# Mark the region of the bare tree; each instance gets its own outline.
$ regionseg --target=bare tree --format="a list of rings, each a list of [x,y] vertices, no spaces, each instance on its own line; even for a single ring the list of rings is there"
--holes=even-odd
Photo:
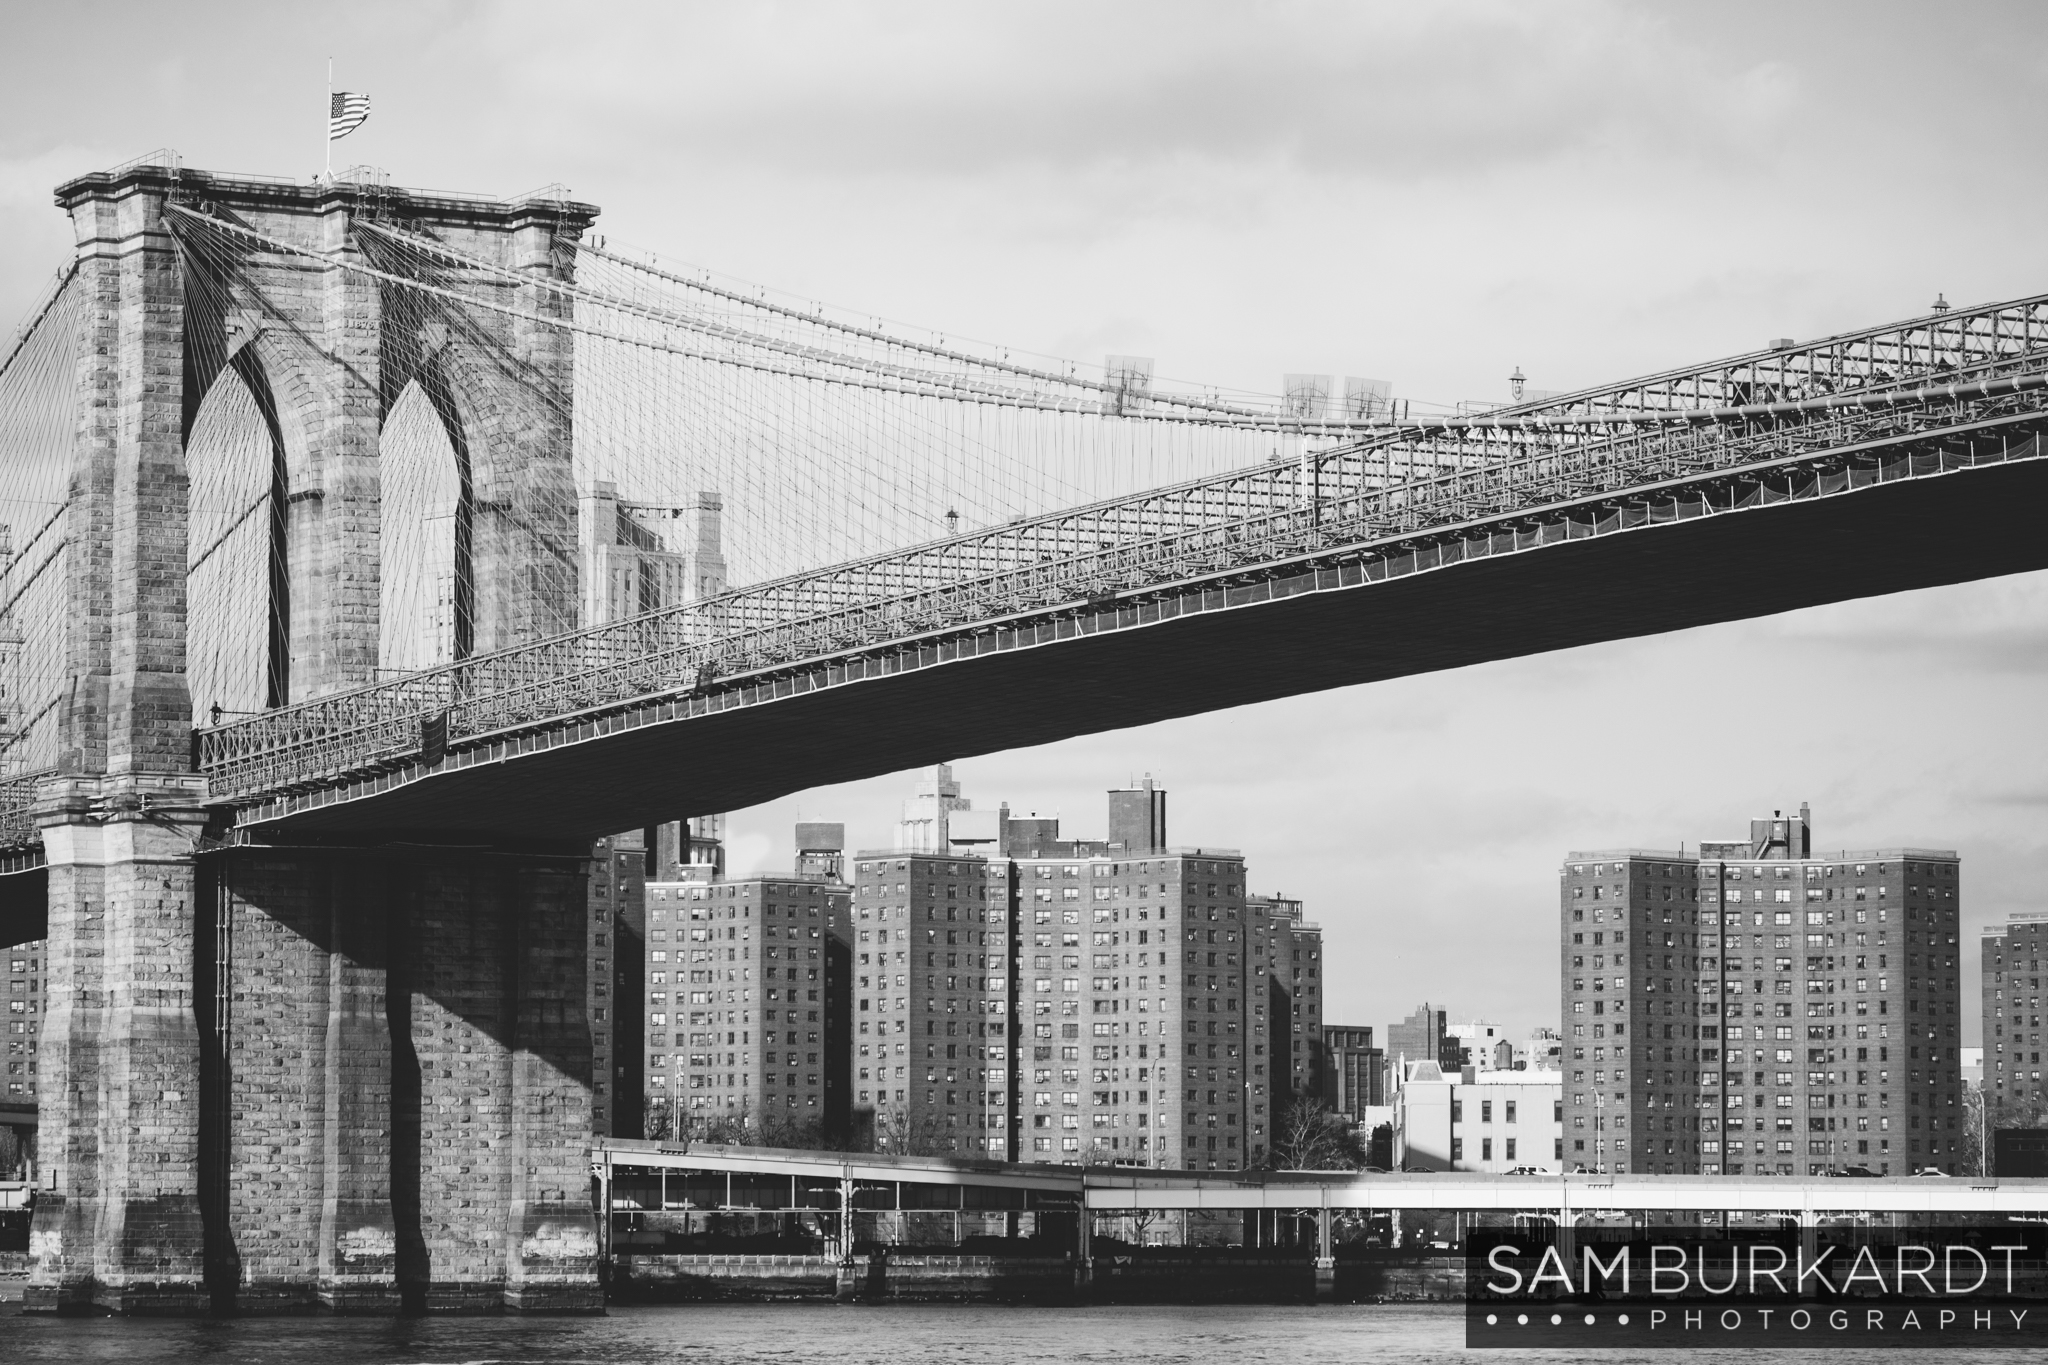
[[[906,1110],[891,1109],[877,1112],[874,1119],[874,1150],[898,1155],[915,1156],[934,1156],[951,1154],[954,1149],[951,1138],[933,1114],[912,1115]]]
[[[819,1151],[837,1151],[847,1146],[844,1138],[826,1131],[824,1120],[765,1114],[757,1116],[746,1106],[730,1112],[700,1116],[678,1112],[665,1094],[649,1090],[641,1128],[651,1142],[712,1142],[735,1147],[780,1147]]]
[[[2048,1128],[2048,1098],[2036,1095],[1999,1099],[1988,1097],[1981,1088],[1966,1090],[1963,1144],[1968,1149],[1961,1154],[1959,1165],[1964,1174],[1996,1174],[1995,1132],[2000,1129]]]
[[[645,1139],[655,1141],[669,1141],[673,1139],[675,1126],[674,1112],[665,1093],[649,1090],[644,1098],[642,1127]]]
[[[1962,1174],[1980,1176],[1988,1173],[1986,1168],[1992,1163],[1989,1151],[1990,1133],[1987,1127],[1987,1117],[1995,1125],[1995,1116],[1988,1115],[1985,1097],[1980,1089],[1965,1086],[1962,1146],[1958,1167]]]
[[[1313,1097],[1294,1100],[1275,1122],[1272,1142],[1265,1162],[1266,1168],[1280,1170],[1323,1170],[1356,1169],[1366,1164],[1366,1153],[1352,1125]]]

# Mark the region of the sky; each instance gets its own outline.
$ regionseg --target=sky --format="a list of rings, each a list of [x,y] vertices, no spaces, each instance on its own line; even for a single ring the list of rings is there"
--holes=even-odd
[[[328,57],[339,87],[372,96],[372,118],[336,150],[405,184],[506,195],[557,182],[601,207],[609,239],[865,313],[1054,356],[1152,355],[1162,376],[1272,393],[1286,372],[1374,375],[1417,403],[1503,399],[1514,368],[1539,389],[1568,389],[1922,313],[1937,295],[1971,304],[2048,289],[2048,180],[2037,173],[2048,81],[2048,7],[2028,3],[1628,5],[1579,0],[1373,4],[379,4],[4,4],[0,20],[0,321],[18,318],[70,249],[52,186],[164,146],[204,169],[304,177],[321,166]],[[1808,800],[1821,848],[1954,847],[1964,856],[1965,990],[1976,999],[1975,927],[2047,905],[2048,577],[2032,575],[1823,608],[1305,697],[962,762],[957,771],[975,802],[1057,812],[1073,836],[1103,834],[1103,790],[1148,772],[1169,789],[1173,840],[1242,848],[1254,890],[1302,896],[1326,934],[1331,1020],[1383,1026],[1423,1002],[1518,1029],[1556,1021],[1556,869],[1569,849],[1692,846]],[[894,773],[733,814],[735,870],[785,867],[795,818],[844,819],[856,844],[882,845],[915,775]]]

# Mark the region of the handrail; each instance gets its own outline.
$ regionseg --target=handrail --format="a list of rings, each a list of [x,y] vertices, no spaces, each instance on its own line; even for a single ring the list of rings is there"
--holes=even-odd
[[[36,788],[41,781],[55,774],[52,768],[0,778],[0,849],[20,848],[37,842],[40,836],[31,812]]]

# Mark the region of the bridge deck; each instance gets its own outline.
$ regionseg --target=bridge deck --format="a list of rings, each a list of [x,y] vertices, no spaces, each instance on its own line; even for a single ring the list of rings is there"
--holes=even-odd
[[[799,789],[911,766],[1333,688],[1869,596],[2048,567],[2048,547],[2032,512],[2048,494],[2048,459],[2030,458],[1871,486],[1840,497],[1786,498],[1674,523],[1607,515],[1619,531],[1563,537],[1506,553],[1475,554],[1473,539],[1410,548],[1405,556],[1324,566],[1311,554],[1120,598],[925,632],[885,650],[847,650],[722,680],[716,691],[664,695],[491,735],[429,767],[415,764],[254,804],[241,817],[269,837],[368,838],[389,831],[468,837],[584,839],[658,818],[751,805]]]

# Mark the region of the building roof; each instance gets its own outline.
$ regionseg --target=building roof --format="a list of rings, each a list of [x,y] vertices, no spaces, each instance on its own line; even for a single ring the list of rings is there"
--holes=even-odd
[[[1471,1080],[1461,1083],[1486,1086],[1515,1085],[1540,1085],[1556,1088],[1562,1087],[1562,1073],[1559,1069],[1522,1069],[1493,1069],[1477,1071]]]
[[[1635,858],[1686,861],[1749,862],[1754,861],[1811,863],[1908,858],[1959,859],[1958,850],[1904,846],[1885,849],[1850,849],[1831,851],[1814,851],[1802,857],[1786,858],[1763,858],[1744,855],[1701,857],[1699,853],[1641,848],[1574,850],[1565,854],[1565,861]],[[1748,845],[1748,839],[1704,840],[1703,843]]]
[[[1677,851],[1662,849],[1638,848],[1614,848],[1616,849],[1572,850],[1565,855],[1567,861],[1615,858],[1653,858],[1663,860],[1696,860],[1697,855],[1685,853],[1682,849]]]

